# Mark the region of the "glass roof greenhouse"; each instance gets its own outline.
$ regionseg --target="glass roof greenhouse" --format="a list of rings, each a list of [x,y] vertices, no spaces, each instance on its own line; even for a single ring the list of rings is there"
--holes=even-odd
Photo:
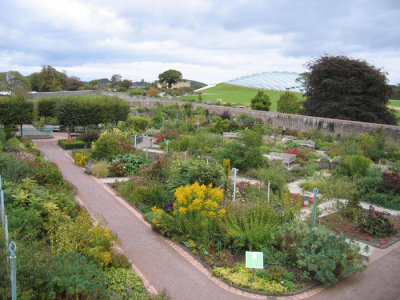
[[[291,72],[263,72],[265,73],[260,73],[241,77],[233,80],[227,81],[226,83],[234,85],[271,90],[285,91],[288,90],[296,92],[303,92],[301,84],[295,80],[299,77],[299,73]]]

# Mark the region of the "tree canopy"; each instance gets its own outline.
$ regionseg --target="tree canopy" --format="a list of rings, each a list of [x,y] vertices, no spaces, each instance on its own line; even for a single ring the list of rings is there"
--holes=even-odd
[[[22,124],[28,124],[32,123],[33,119],[33,110],[34,106],[33,102],[26,99],[20,95],[15,96],[8,96],[1,99],[0,104],[0,123],[6,126],[12,124],[19,124],[21,128],[21,134],[22,132]]]
[[[182,74],[181,72],[176,70],[170,69],[158,75],[159,81],[161,83],[167,83],[169,88],[173,87],[172,86],[172,84],[174,84],[182,80]]]
[[[289,91],[285,91],[280,97],[277,103],[277,108],[278,112],[293,114],[297,114],[301,111],[302,107],[302,105],[298,98],[296,93]]]
[[[0,72],[0,90],[10,91],[8,92],[14,93],[16,88],[22,88],[25,90],[30,90],[31,86],[29,80],[18,72],[16,71],[10,71],[6,72]]]
[[[303,76],[302,80],[305,86],[307,100],[303,103],[304,109],[304,113],[307,115],[348,120],[389,124],[395,125],[398,121],[395,115],[387,106],[391,90],[387,82],[386,74],[364,61],[352,59],[344,56],[323,56],[314,61],[307,64],[307,66],[310,71],[307,76]]]
[[[262,90],[258,90],[257,94],[251,99],[251,108],[255,110],[259,110],[268,111],[270,110],[271,102],[268,95]]]

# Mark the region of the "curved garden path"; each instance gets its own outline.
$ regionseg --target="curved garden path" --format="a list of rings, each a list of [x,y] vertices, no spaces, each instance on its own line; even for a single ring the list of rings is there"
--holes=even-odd
[[[56,163],[66,179],[70,181],[77,189],[78,198],[93,215],[104,220],[107,227],[117,234],[122,249],[142,277],[149,290],[159,293],[164,291],[172,299],[276,299],[276,297],[264,297],[246,293],[230,287],[216,279],[211,277],[209,272],[193,258],[174,244],[152,231],[149,225],[143,220],[142,216],[127,204],[110,189],[99,180],[83,173],[82,168],[75,165],[70,157],[56,144],[57,138],[46,140],[35,140],[47,159]],[[397,244],[379,252],[371,258],[371,262],[365,272],[347,278],[331,289],[316,288],[309,292],[283,299],[303,299],[311,297],[311,299],[396,299],[400,296],[400,243]],[[63,134],[55,134],[59,137]]]

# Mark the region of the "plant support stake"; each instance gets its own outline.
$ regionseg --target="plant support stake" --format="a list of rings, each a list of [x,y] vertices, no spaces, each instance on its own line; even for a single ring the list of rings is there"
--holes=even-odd
[[[169,140],[166,140],[166,151],[168,154],[168,148]]]
[[[316,219],[316,215],[317,199],[317,195],[319,191],[317,188],[314,188],[313,192],[314,192],[313,204],[312,217],[312,228],[315,228]]]
[[[145,157],[147,161],[148,159],[148,136],[146,133],[146,152]]]
[[[134,147],[136,150],[137,146],[137,139],[135,134],[134,136]]]
[[[0,194],[1,198],[1,202],[0,204],[1,218],[2,223],[4,226],[5,207],[4,209],[4,194],[2,189],[0,193],[1,195]]]
[[[9,242],[8,229],[8,219],[6,215],[5,217],[5,234],[6,248],[9,246]]]
[[[234,168],[233,167],[234,175],[234,180],[233,195],[233,200],[237,199],[236,198],[236,177],[238,169]]]
[[[17,248],[17,247],[14,241],[12,241],[9,246],[10,258],[9,256],[10,261],[11,271],[11,286],[12,296],[12,300],[16,300],[17,299],[16,295],[17,295],[16,276],[16,257],[15,252]]]

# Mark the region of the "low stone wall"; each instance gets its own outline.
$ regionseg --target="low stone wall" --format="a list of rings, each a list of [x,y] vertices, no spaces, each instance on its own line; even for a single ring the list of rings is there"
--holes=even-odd
[[[339,134],[357,137],[362,133],[376,132],[382,127],[389,141],[400,145],[400,126],[387,125],[334,119],[288,114],[252,110],[205,104],[203,103],[191,102],[194,108],[200,106],[212,113],[220,114],[225,111],[229,111],[231,115],[238,116],[243,113],[247,114],[262,121],[266,125],[271,125],[274,127],[285,127],[286,129],[297,130],[305,132],[320,129],[323,133],[335,135]],[[32,94],[34,98],[72,96],[93,95],[102,95],[117,96],[127,101],[132,106],[140,106],[152,108],[159,102],[165,105],[176,103],[180,105],[189,102],[176,101],[169,99],[141,96],[130,96],[126,94],[95,90],[91,91],[70,91],[58,92],[38,93]]]

